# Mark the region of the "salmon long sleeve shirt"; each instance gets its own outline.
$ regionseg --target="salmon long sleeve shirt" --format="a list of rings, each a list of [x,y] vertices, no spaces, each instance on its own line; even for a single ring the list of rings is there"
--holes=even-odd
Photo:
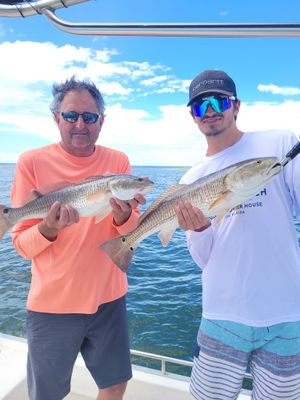
[[[112,301],[123,296],[127,291],[128,286],[126,274],[116,267],[105,253],[98,248],[100,244],[121,234],[125,234],[136,228],[139,212],[136,208],[126,223],[120,226],[114,225],[112,213],[99,223],[95,225],[94,217],[80,218],[79,222],[63,229],[59,233],[55,241],[49,241],[38,230],[39,219],[33,219],[20,222],[14,228],[12,232],[13,244],[20,255],[31,260],[32,279],[27,301],[27,308],[32,311],[54,313],[78,313],[91,314],[96,312],[100,304]],[[78,182],[95,175],[131,173],[131,168],[127,156],[121,152],[101,146],[96,146],[96,150],[91,156],[85,157],[74,156],[64,151],[60,144],[54,144],[37,149],[31,150],[22,154],[17,163],[11,192],[12,206],[21,206],[29,196],[32,189],[41,188],[61,181]]]

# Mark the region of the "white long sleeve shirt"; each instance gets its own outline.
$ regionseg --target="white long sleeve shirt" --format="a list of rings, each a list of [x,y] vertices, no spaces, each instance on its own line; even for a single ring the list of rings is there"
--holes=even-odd
[[[202,232],[187,231],[187,240],[190,253],[193,259],[202,268],[203,306],[203,317],[210,319],[228,320],[257,327],[268,326],[279,323],[300,320],[300,252],[292,215],[300,218],[300,155],[284,167],[281,173],[253,198],[229,212],[218,225],[213,220],[211,227]],[[201,177],[243,160],[259,157],[276,156],[281,160],[299,139],[289,131],[274,131],[249,132],[244,134],[238,142],[221,152],[209,157],[189,170],[181,179],[181,183],[191,183]]]

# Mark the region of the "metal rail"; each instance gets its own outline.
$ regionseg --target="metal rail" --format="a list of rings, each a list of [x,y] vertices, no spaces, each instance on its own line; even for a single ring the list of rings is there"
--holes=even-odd
[[[131,355],[138,356],[144,358],[152,359],[157,360],[161,362],[161,366],[160,370],[162,375],[166,375],[167,374],[166,367],[166,363],[169,363],[183,366],[192,367],[193,363],[190,361],[164,356],[152,353],[145,352],[131,349],[131,351],[130,349]],[[252,377],[250,373],[245,373],[245,378],[247,379],[251,379],[252,381]]]
[[[84,35],[127,36],[174,36],[197,37],[292,37],[300,37],[300,24],[242,24],[235,23],[225,24],[208,23],[204,24],[198,23],[71,23],[60,19],[51,11],[46,9],[42,12],[48,19],[49,22],[57,28],[65,32],[73,34]]]
[[[189,361],[173,358],[156,354],[131,349],[130,351],[132,355],[137,356],[144,358],[150,359],[157,360],[161,362],[161,368],[160,370],[163,375],[167,375],[166,367],[166,363],[170,363],[185,366],[192,367],[193,363]]]
[[[300,37],[300,23],[97,23],[83,23],[85,22],[74,23],[62,20],[56,16],[55,10],[61,8],[66,8],[73,5],[89,1],[90,0],[46,0],[30,1],[27,3],[20,3],[16,5],[3,5],[0,0],[0,17],[25,17],[38,14],[42,14],[46,16],[48,22],[57,28],[67,33],[81,35],[116,36],[162,36],[203,37],[281,37]]]

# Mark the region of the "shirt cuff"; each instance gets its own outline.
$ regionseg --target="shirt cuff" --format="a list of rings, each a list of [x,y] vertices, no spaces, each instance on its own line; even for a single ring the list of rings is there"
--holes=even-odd
[[[212,226],[211,224],[204,228],[203,226],[203,229],[199,231],[192,231],[190,230],[186,231],[186,236],[188,240],[191,238],[195,238],[197,241],[197,239],[201,239],[201,240],[211,235],[212,233]]]
[[[38,228],[38,223],[19,233],[15,239],[14,243],[18,252],[27,259],[31,259],[43,251],[53,243],[44,237],[40,232]]]
[[[135,209],[136,210],[132,210],[132,212],[130,216],[126,222],[124,224],[120,225],[115,225],[114,221],[113,220],[113,225],[120,235],[123,235],[128,233],[132,231],[137,227],[139,216],[139,211]]]

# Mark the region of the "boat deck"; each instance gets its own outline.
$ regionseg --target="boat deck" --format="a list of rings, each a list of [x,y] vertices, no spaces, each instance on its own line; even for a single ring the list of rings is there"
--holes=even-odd
[[[159,371],[147,368],[137,366],[133,366],[133,378],[129,381],[124,400],[194,400],[193,396],[189,392],[189,379],[183,376],[167,373],[163,374]],[[1,376],[0,395],[0,400],[28,400],[26,380],[26,367],[27,345],[25,340],[8,335],[0,334],[0,372]],[[87,400],[96,399],[98,390],[84,364],[83,360],[80,355],[77,359],[74,369],[71,387],[71,393],[64,400]],[[239,396],[238,400],[250,400],[250,393],[245,391]]]

